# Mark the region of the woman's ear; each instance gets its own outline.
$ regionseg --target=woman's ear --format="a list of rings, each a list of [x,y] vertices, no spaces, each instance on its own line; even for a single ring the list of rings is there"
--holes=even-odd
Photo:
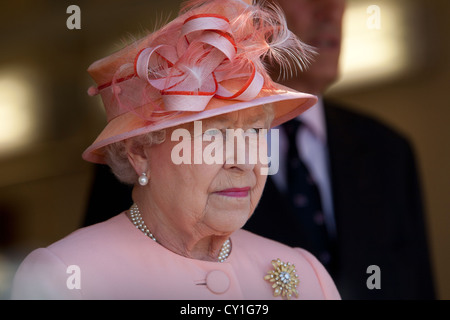
[[[144,145],[137,143],[133,139],[129,139],[125,141],[125,146],[128,158],[136,173],[139,177],[143,173],[147,172],[149,166],[148,163],[148,159],[144,149]]]

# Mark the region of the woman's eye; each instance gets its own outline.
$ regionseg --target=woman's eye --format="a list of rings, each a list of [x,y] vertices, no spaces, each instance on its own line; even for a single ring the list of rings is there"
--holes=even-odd
[[[248,128],[248,133],[254,134],[258,134],[262,129],[263,128],[250,128],[249,130]]]

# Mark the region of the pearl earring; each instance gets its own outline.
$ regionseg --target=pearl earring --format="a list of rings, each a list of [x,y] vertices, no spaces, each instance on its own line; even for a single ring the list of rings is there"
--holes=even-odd
[[[138,180],[139,184],[142,186],[146,186],[148,183],[148,178],[146,174],[147,173],[142,173]]]

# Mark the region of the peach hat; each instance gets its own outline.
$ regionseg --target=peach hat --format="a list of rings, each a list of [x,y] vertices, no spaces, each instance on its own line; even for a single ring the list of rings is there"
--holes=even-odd
[[[272,81],[265,67],[267,63],[275,62],[289,71],[305,65],[311,52],[308,46],[304,44],[289,31],[280,8],[272,5],[253,4],[238,0],[190,0],[182,8],[178,17],[163,27],[113,54],[93,63],[87,70],[97,85],[89,89],[88,94],[101,96],[107,114],[107,125],[94,142],[82,153],[85,160],[96,163],[105,163],[104,146],[139,135],[235,111],[266,104],[273,104],[275,115],[272,126],[276,126],[295,117],[316,103],[318,99],[312,95],[295,91]]]

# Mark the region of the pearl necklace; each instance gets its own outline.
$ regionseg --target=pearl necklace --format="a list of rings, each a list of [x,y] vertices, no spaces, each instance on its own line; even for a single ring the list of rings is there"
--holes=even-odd
[[[157,241],[146,225],[144,221],[137,205],[133,204],[129,211],[130,213],[130,218],[133,224],[139,229],[147,236],[156,242]],[[224,262],[228,257],[230,253],[231,249],[230,241],[228,238],[223,244],[220,252],[218,258],[218,262]]]

